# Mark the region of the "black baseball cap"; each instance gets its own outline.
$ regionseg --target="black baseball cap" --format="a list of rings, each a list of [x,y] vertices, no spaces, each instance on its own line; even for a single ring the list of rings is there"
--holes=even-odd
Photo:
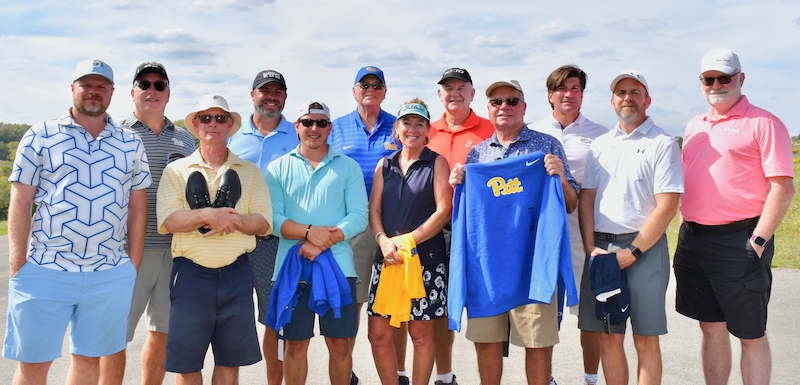
[[[272,70],[263,70],[256,76],[254,80],[252,89],[261,88],[266,84],[270,82],[278,82],[283,88],[285,92],[287,89],[285,81],[283,75],[276,71]]]
[[[162,76],[163,76],[165,80],[169,81],[167,73],[163,64],[156,62],[146,62],[141,64],[136,68],[135,75],[132,81],[135,83],[140,75],[144,73],[152,72],[157,73]]]
[[[449,69],[443,73],[442,77],[438,84],[442,84],[446,79],[451,78],[455,78],[466,82],[473,83],[471,77],[466,69],[458,68],[454,67]]]

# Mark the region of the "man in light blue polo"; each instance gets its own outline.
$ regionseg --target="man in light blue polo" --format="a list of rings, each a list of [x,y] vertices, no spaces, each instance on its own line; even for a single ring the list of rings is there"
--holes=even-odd
[[[274,276],[275,280],[290,248],[302,241],[300,256],[313,260],[328,247],[349,283],[351,292],[355,293],[356,277],[352,248],[345,241],[364,231],[367,226],[367,200],[362,173],[357,163],[325,143],[331,129],[330,112],[325,103],[311,100],[301,105],[295,128],[300,140],[298,147],[269,165],[266,176],[272,202],[274,233],[281,238]],[[346,385],[351,378],[352,354],[350,339],[357,334],[358,309],[354,303],[341,308],[341,318],[336,318],[330,310],[320,318],[320,332],[325,336],[330,355],[330,379],[332,385]],[[283,337],[287,344],[284,367],[286,385],[305,384],[308,368],[307,353],[316,314],[309,309],[308,299],[313,283],[305,287],[293,312],[291,320],[283,329]]]
[[[283,75],[273,70],[265,70],[258,73],[253,82],[251,96],[256,110],[238,132],[228,139],[228,148],[236,155],[257,165],[262,172],[266,174],[268,164],[297,147],[299,141],[293,124],[286,119],[282,113],[287,96],[287,88]],[[278,359],[278,342],[273,331],[265,322],[271,290],[271,285],[279,241],[277,236],[271,234],[264,237],[257,237],[256,248],[248,254],[253,273],[253,280],[258,300],[258,321],[266,327],[262,347],[267,370],[267,383],[271,385],[280,385],[283,377],[282,364]]]
[[[146,188],[152,183],[142,140],[133,132],[119,127],[106,113],[114,88],[112,68],[100,60],[87,60],[77,64],[72,83],[73,105],[64,116],[31,127],[19,143],[11,176],[11,205],[9,209],[9,251],[10,269],[8,319],[2,356],[20,361],[13,383],[45,384],[51,362],[60,356],[64,332],[69,324],[71,331],[71,363],[66,383],[78,381],[98,383],[100,357],[117,353],[125,348],[127,319],[138,266],[141,262],[147,215]],[[32,222],[30,212],[35,201],[37,209]]]
[[[358,71],[352,91],[357,104],[357,109],[350,113],[334,120],[328,141],[333,149],[355,160],[361,167],[368,198],[371,191],[374,170],[378,162],[398,149],[398,145],[392,137],[392,128],[396,118],[391,114],[381,109],[381,104],[385,98],[387,90],[384,72],[376,66],[365,66]],[[377,245],[370,230],[352,237],[349,242],[353,250],[357,274],[360,282],[357,286],[357,299],[359,314],[363,303],[367,302],[369,294],[369,285]],[[353,374],[352,384],[358,384],[358,378]],[[355,344],[355,336],[350,343],[352,348]]]

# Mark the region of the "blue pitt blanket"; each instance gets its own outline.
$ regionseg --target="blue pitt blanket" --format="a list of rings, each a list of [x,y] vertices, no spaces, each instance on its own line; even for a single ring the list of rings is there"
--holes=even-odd
[[[322,316],[329,310],[333,311],[336,318],[341,318],[340,309],[345,306],[353,303],[349,284],[341,269],[329,249],[324,250],[313,262],[299,255],[300,243],[290,249],[276,279],[273,290],[270,296],[267,316],[265,321],[274,330],[278,330],[291,321],[293,310],[306,286],[311,285],[311,291],[309,299],[309,309]]]

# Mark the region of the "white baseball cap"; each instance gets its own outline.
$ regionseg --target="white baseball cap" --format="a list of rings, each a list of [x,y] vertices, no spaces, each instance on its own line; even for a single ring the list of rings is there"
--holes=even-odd
[[[88,59],[78,63],[73,74],[73,82],[74,82],[85,76],[94,74],[95,75],[99,75],[104,77],[111,82],[112,86],[114,84],[113,75],[113,71],[109,65],[100,60],[94,59]]]
[[[329,108],[324,102],[316,100],[308,100],[301,105],[298,111],[297,120],[300,120],[304,115],[311,114],[324,114],[330,121],[331,117]],[[315,104],[320,105],[315,107]]]
[[[730,75],[737,71],[741,71],[741,66],[737,55],[727,48],[718,48],[709,52],[702,58],[701,65],[701,75],[708,71],[718,71]]]
[[[214,108],[219,108],[230,114],[234,120],[233,126],[228,134],[229,138],[235,134],[240,128],[242,123],[242,119],[240,114],[230,110],[226,99],[219,95],[209,94],[203,96],[199,99],[193,112],[190,112],[185,118],[184,122],[188,130],[195,136],[199,138],[193,119],[198,113]]]
[[[645,88],[648,95],[650,94],[649,86],[644,76],[638,71],[630,69],[624,70],[613,79],[610,85],[610,89],[612,93],[613,93],[617,84],[621,81],[625,79],[633,79],[641,83]]]

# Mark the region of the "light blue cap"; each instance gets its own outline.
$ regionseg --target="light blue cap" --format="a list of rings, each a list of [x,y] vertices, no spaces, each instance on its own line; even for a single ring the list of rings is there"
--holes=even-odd
[[[85,76],[94,74],[102,76],[109,80],[114,85],[113,75],[113,71],[109,65],[102,61],[97,59],[89,59],[79,62],[75,69],[73,77],[73,82]]]

